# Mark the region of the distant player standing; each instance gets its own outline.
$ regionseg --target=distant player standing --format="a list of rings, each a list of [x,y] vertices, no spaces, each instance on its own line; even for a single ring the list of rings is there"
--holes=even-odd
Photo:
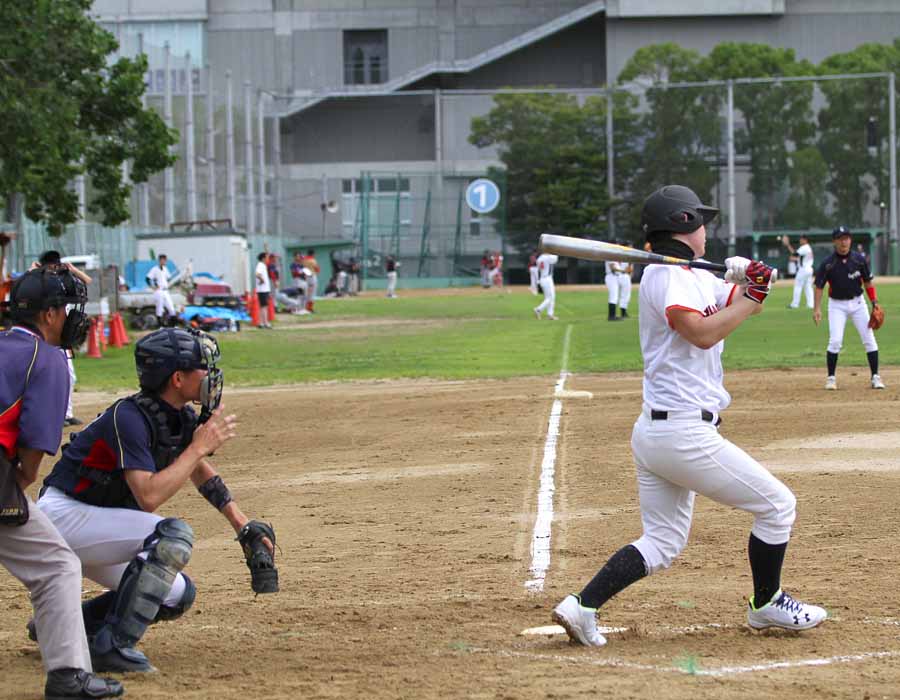
[[[146,279],[150,285],[154,290],[153,294],[156,306],[156,314],[160,327],[165,326],[165,319],[163,312],[167,313],[171,323],[174,319],[175,315],[175,311],[172,299],[168,290],[171,276],[167,268],[167,256],[161,253],[158,258],[158,266],[154,266],[147,274]]]
[[[554,268],[558,261],[558,256],[550,253],[543,253],[536,260],[539,278],[538,282],[544,294],[544,299],[540,305],[534,308],[534,312],[537,319],[540,320],[543,311],[547,310],[547,315],[550,320],[558,320],[554,314],[555,308],[555,284],[553,278],[553,274]]]
[[[814,305],[813,279],[814,275],[814,260],[813,251],[807,235],[801,234],[799,239],[801,245],[795,250],[791,244],[789,237],[785,235],[782,239],[782,243],[789,251],[792,258],[796,258],[797,268],[794,284],[793,297],[789,307],[795,309],[799,307],[801,294],[805,292],[808,309],[812,309]]]
[[[614,321],[628,318],[627,310],[631,294],[631,275],[633,268],[630,263],[616,262],[605,262],[606,273],[605,280],[608,291],[608,321]],[[616,316],[617,307],[621,313],[620,317]]]
[[[871,388],[876,389],[886,389],[879,373],[878,345],[875,338],[868,308],[862,296],[863,285],[872,304],[874,315],[878,306],[875,288],[872,282],[873,276],[864,255],[851,251],[852,234],[846,227],[840,226],[833,230],[832,235],[835,251],[823,261],[816,272],[813,320],[818,325],[821,320],[821,302],[825,283],[829,285],[828,317],[829,339],[826,356],[827,372],[825,390],[837,390],[836,368],[842,345],[846,323],[849,316],[855,326],[866,351],[871,374]]]
[[[640,579],[670,566],[687,542],[696,493],[755,515],[748,546],[754,589],[748,608],[748,624],[755,629],[778,627],[796,630],[813,628],[827,617],[824,609],[797,601],[781,589],[780,573],[795,514],[795,495],[754,459],[719,434],[717,427],[731,397],[724,388],[721,358],[725,338],[750,316],[759,311],[770,290],[772,267],[739,257],[726,259],[728,283],[706,271],[676,266],[648,265],[640,287],[640,336],[644,367],[644,404],[633,430],[632,449],[637,469],[643,536],[617,551],[579,594],[567,596],[555,609],[552,618],[564,627],[572,641],[593,647],[607,643],[597,628],[596,610],[618,593]],[[644,203],[641,224],[655,252],[686,259],[701,258],[705,251],[706,228],[719,210],[703,205],[693,191],[683,186],[666,186],[653,193]]]
[[[385,265],[387,285],[387,298],[396,298],[396,289],[398,274],[398,268],[401,263],[397,261],[394,256],[389,254],[385,260]]]

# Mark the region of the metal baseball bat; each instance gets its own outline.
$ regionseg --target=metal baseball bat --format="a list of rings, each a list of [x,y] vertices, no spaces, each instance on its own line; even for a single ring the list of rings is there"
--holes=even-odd
[[[700,260],[688,260],[635,249],[630,247],[604,242],[550,234],[541,234],[539,247],[541,251],[569,257],[589,260],[625,262],[647,264],[679,265],[719,272],[726,272],[725,264],[708,262]]]

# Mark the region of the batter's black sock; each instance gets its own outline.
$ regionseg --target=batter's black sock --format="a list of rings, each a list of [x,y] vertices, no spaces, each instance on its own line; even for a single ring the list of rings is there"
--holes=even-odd
[[[838,358],[838,353],[827,352],[827,366],[828,376],[835,376],[836,369]]]
[[[753,605],[755,609],[761,607],[769,602],[780,587],[780,576],[786,550],[787,543],[775,545],[768,544],[751,534],[749,538],[748,553],[754,585]]]
[[[609,303],[608,306],[608,320],[614,320],[616,317],[616,304]]]
[[[624,308],[620,308],[620,314],[622,318],[628,318],[627,310]]]
[[[867,352],[867,358],[870,369],[872,375],[878,374],[879,366],[878,350]]]
[[[580,593],[581,605],[590,608],[599,608],[615,595],[633,583],[647,575],[647,568],[643,556],[633,545],[627,545],[615,553]]]

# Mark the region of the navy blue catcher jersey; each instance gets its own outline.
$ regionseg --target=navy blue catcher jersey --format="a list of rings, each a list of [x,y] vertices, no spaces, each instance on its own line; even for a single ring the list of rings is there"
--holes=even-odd
[[[825,287],[826,281],[829,285],[829,298],[841,300],[854,299],[862,294],[864,281],[869,281],[873,279],[868,263],[863,255],[852,251],[846,256],[840,256],[835,252],[828,256],[820,265],[816,272],[815,281],[816,286],[821,289]]]
[[[107,507],[134,508],[138,507],[129,490],[121,487],[122,470],[158,471],[152,452],[152,432],[148,421],[132,400],[126,399],[116,403],[73,437],[72,442],[64,448],[63,454],[44,481],[44,486],[52,486],[81,501],[89,490],[92,504]],[[181,413],[163,401],[159,401],[174,433],[180,432]],[[108,488],[85,476],[87,470],[97,470],[119,478],[110,480]],[[99,487],[104,493],[96,493]]]

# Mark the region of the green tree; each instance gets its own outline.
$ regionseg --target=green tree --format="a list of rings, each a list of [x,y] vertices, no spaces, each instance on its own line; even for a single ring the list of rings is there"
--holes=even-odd
[[[495,97],[495,105],[487,115],[472,119],[470,142],[479,147],[496,146],[507,186],[505,194],[508,242],[523,252],[534,248],[539,233],[551,231],[568,235],[604,235],[607,230],[607,212],[610,205],[607,185],[606,126],[606,98],[591,97],[581,106],[575,96],[544,93],[540,94],[500,94]],[[614,104],[625,106],[625,102],[619,97]]]
[[[790,156],[791,164],[789,169],[790,193],[782,214],[782,224],[793,228],[802,229],[827,226],[829,221],[826,211],[827,197],[828,166],[819,149],[813,145],[793,151]]]
[[[705,80],[704,62],[699,53],[670,42],[641,48],[632,57],[619,75],[619,82],[648,86],[645,94],[646,108],[638,118],[634,128],[640,143],[640,163],[624,179],[623,187],[632,193],[629,217],[633,230],[638,230],[642,201],[649,193],[665,184],[681,184],[691,187],[704,201],[708,201],[718,176],[711,159],[720,150],[722,131],[718,114],[724,93],[720,90],[687,88],[668,89],[668,83]]]
[[[819,112],[820,148],[828,166],[830,178],[828,189],[835,199],[835,215],[840,223],[853,226],[862,224],[864,207],[871,200],[876,202],[889,199],[886,140],[888,119],[887,79],[869,79],[825,81],[820,85],[828,104]],[[849,52],[830,56],[819,65],[822,74],[844,74],[892,71],[900,70],[900,39],[892,45],[864,44]],[[871,151],[867,144],[867,131],[872,128],[877,144]],[[871,119],[873,127],[867,127]]]
[[[813,82],[800,83],[740,84],[734,86],[734,107],[743,115],[744,125],[735,132],[735,146],[738,153],[749,153],[751,161],[751,175],[749,188],[763,216],[754,216],[756,224],[774,228],[778,222],[779,196],[786,186],[790,175],[790,154],[792,148],[802,148],[813,136],[815,126],[812,112]],[[727,42],[717,45],[705,60],[706,72],[710,78],[727,79],[814,75],[815,67],[807,61],[796,61],[793,49],[783,49],[764,44]]]
[[[115,225],[127,219],[130,186],[121,181],[121,163],[131,160],[131,180],[141,182],[173,162],[167,150],[177,140],[155,112],[141,108],[146,60],[122,58],[110,65],[106,58],[117,49],[116,39],[86,16],[93,0],[25,0],[0,3],[0,195],[8,202],[16,194],[24,196],[26,215],[33,220],[47,222],[52,233],[60,234],[64,226],[77,220],[77,198],[69,183],[80,173],[89,177],[94,195],[88,209],[106,225]]]

